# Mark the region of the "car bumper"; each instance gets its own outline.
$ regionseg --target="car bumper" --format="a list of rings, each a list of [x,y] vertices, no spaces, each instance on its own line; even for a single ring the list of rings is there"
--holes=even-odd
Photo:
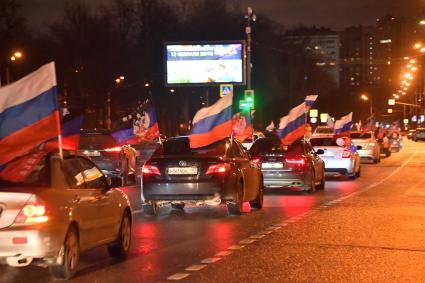
[[[355,170],[354,166],[354,162],[353,160],[349,158],[343,159],[344,158],[338,159],[331,159],[323,158],[323,159],[325,163],[325,172],[328,173],[334,173],[349,174],[353,174]]]
[[[265,188],[288,188],[292,190],[299,191],[309,190],[310,180],[311,177],[306,173],[300,172],[301,173],[293,172],[280,172],[282,171],[271,172],[263,171],[263,180]]]
[[[367,149],[357,150],[358,154],[359,154],[360,158],[365,159],[378,159],[379,157],[376,153],[377,151],[373,148],[371,149]]]
[[[222,198],[226,197],[223,188],[223,184],[216,182],[171,183],[148,183],[144,182],[142,187],[144,199],[147,200],[176,201],[174,200],[208,200],[218,197]]]
[[[60,230],[62,229],[53,230],[48,226],[33,225],[35,226],[13,226],[6,228],[0,230],[0,261],[7,261],[8,259],[19,258],[36,259],[53,260],[57,259],[63,244],[65,231]],[[18,244],[14,244],[13,242],[15,238],[26,239],[26,243]]]

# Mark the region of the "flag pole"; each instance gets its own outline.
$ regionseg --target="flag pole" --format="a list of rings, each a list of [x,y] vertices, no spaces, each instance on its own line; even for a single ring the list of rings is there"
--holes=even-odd
[[[59,111],[56,111],[56,123],[58,135],[58,139],[59,155],[62,160],[63,158],[63,150],[62,137],[61,133],[60,118]]]

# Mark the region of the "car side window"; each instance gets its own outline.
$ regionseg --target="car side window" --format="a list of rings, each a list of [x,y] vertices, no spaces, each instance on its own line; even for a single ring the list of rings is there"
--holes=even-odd
[[[83,175],[83,170],[77,159],[75,157],[73,158],[66,158],[63,162],[63,166],[65,178],[69,186],[74,189],[81,189],[85,188],[85,183]]]
[[[234,156],[237,158],[247,158],[247,156],[244,150],[241,145],[240,146],[237,142],[233,142],[232,145]]]
[[[107,181],[104,174],[94,165],[91,161],[81,157],[78,157],[78,160],[81,165],[83,169],[83,173],[84,181],[86,185],[87,188],[93,189],[102,188],[106,188],[107,186]]]

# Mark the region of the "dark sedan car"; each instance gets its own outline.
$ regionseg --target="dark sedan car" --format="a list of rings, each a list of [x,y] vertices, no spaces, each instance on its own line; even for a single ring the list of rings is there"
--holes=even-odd
[[[252,208],[261,210],[263,201],[263,183],[261,171],[257,164],[250,161],[249,156],[240,143],[229,138],[217,142],[205,147],[193,149],[189,148],[189,141],[187,137],[179,137],[166,140],[155,152],[150,160],[146,162],[143,168],[142,195],[144,212],[148,215],[156,215],[159,203],[171,203],[182,208],[186,202],[209,205],[227,204],[228,213],[232,215],[241,214],[243,202],[249,201]]]
[[[417,128],[415,133],[413,135],[412,140],[416,142],[419,141],[425,141],[425,128]]]
[[[250,149],[251,157],[253,161],[261,165],[261,169],[264,177],[264,186],[267,188],[277,188],[286,187],[296,191],[302,191],[313,192],[317,189],[324,189],[325,185],[324,162],[317,154],[310,143],[306,141],[299,140],[288,146],[283,146],[278,137],[267,137],[256,141]]]
[[[135,179],[136,167],[136,150],[129,145],[119,145],[112,136],[109,131],[95,130],[86,130],[81,132],[80,146],[79,153],[80,153],[90,158],[104,173],[112,178],[121,178],[122,182],[122,186],[128,184],[130,181]]]

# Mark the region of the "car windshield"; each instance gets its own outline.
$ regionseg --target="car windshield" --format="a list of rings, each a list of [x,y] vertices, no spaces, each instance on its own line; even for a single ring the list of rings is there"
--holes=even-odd
[[[350,136],[351,139],[367,139],[371,138],[371,133],[351,133]]]
[[[326,134],[332,134],[333,132],[334,131],[330,128],[317,128],[315,132],[317,133]]]
[[[110,135],[102,133],[85,133],[81,135],[80,142],[80,147],[83,148],[89,147],[98,148],[103,148],[113,146],[117,144],[114,138]]]
[[[219,141],[207,146],[198,148],[190,148],[188,138],[178,138],[172,139],[166,141],[155,151],[154,156],[174,156],[181,155],[204,156],[220,156],[225,154],[226,150],[226,141],[224,140]]]
[[[278,138],[263,138],[256,141],[253,145],[250,150],[251,155],[257,155],[274,153],[279,154],[299,154],[303,153],[303,145],[301,140],[297,140],[292,144],[288,146],[284,146]]]
[[[18,186],[21,187],[30,187],[49,186],[50,182],[50,177],[48,165],[48,156],[44,153],[37,153],[33,154],[30,154],[16,159],[8,163],[0,168],[0,191],[2,187]]]
[[[338,146],[335,139],[331,138],[312,138],[311,140],[310,138],[310,143],[314,146]]]

